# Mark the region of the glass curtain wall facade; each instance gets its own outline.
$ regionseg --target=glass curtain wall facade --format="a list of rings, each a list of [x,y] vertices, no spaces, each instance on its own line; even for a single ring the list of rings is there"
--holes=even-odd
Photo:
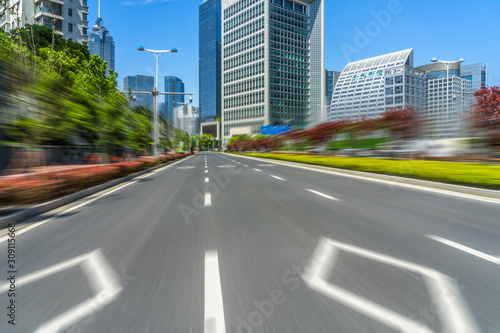
[[[412,105],[418,110],[422,110],[425,106],[425,81],[424,72],[413,67],[413,48],[393,53],[350,63],[344,69],[334,89],[329,120],[336,121],[348,119],[355,120],[365,118],[376,118],[384,112],[393,108],[401,108]]]
[[[221,15],[222,7],[221,0],[204,0],[204,2],[199,8],[199,78],[200,116],[203,121],[214,120],[221,117],[221,50],[222,30]]]
[[[134,76],[128,76],[123,79],[123,87],[125,91],[131,90],[129,91],[143,91],[152,92],[154,85],[154,77],[139,75]],[[135,94],[136,100],[132,102],[133,106],[143,106],[153,112],[153,99],[152,95],[148,94]]]
[[[471,87],[473,92],[480,90],[483,85],[486,85],[487,75],[487,65],[479,63],[477,64],[461,65],[460,70],[460,76],[465,79],[469,80],[471,83]]]
[[[165,95],[165,110],[160,110],[160,114],[165,120],[169,120],[174,121],[174,108],[178,106],[177,103],[184,103],[185,101],[184,95]],[[180,78],[172,76],[165,76],[165,92],[170,92],[183,93],[185,92],[184,88],[184,84]]]
[[[236,133],[258,134],[262,125],[286,125],[303,128],[320,120],[326,95],[324,63],[323,18],[324,9],[322,0],[298,0],[294,1],[282,0],[222,0],[223,33],[222,64],[223,99],[222,128],[225,142]],[[311,101],[314,95],[315,105],[319,108],[311,109]],[[312,72],[319,72],[313,78]]]
[[[115,43],[112,36],[110,35],[108,30],[104,27],[104,23],[102,18],[97,18],[96,24],[92,28],[90,35],[89,49],[90,55],[98,55],[102,59],[107,62],[107,69],[115,70]]]

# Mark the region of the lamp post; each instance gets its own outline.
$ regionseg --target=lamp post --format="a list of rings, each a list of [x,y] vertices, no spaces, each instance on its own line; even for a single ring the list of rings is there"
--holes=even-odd
[[[142,46],[137,48],[140,51],[146,51],[154,54],[156,58],[156,70],[155,85],[152,92],[153,100],[153,154],[154,158],[158,158],[158,96],[159,92],[158,85],[159,60],[159,56],[160,56],[166,53],[177,53],[178,51],[175,47],[170,50],[154,50],[146,49]]]
[[[446,121],[448,124],[449,120],[449,90],[450,92],[449,85],[449,68],[451,64],[457,63],[461,63],[465,61],[463,58],[458,59],[460,60],[454,61],[447,61],[439,60],[435,57],[431,59],[431,62],[436,62],[445,64],[446,66],[447,71],[446,82],[447,89],[446,90]]]

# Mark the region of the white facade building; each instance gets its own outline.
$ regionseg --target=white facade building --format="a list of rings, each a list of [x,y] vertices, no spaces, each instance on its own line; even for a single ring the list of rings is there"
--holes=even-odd
[[[412,105],[418,112],[425,108],[425,72],[413,67],[413,49],[405,50],[371,58],[350,63],[345,67],[335,87],[332,99],[329,121],[352,120],[358,120],[364,118],[376,118],[386,111],[395,108],[401,108]]]
[[[258,134],[263,125],[286,125],[303,128],[315,125],[325,120],[326,91],[324,61],[324,0],[222,0],[222,135],[225,144],[231,136],[242,134]]]
[[[0,28],[7,32],[17,27],[22,27],[28,24],[44,25],[52,29],[60,36],[82,44],[88,46],[89,41],[88,28],[88,9],[87,0],[6,0],[0,7]]]

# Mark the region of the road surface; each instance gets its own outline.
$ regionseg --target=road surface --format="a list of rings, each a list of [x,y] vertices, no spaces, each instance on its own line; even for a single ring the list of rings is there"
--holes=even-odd
[[[5,278],[0,284],[0,301],[3,311],[0,332],[202,332],[206,333],[237,332],[447,332],[500,332],[500,204],[332,174],[232,155],[206,153],[193,156],[54,212],[48,213],[16,226],[15,273],[7,273],[8,235],[0,236],[1,267]],[[9,317],[11,300],[15,301],[15,326],[9,324]]]

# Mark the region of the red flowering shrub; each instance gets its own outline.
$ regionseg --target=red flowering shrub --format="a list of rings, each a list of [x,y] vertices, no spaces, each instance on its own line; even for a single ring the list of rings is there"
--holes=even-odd
[[[175,154],[163,156],[156,160],[152,158],[148,158],[144,157],[134,161],[120,162],[112,164],[100,165],[76,166],[71,169],[54,167],[47,171],[38,172],[4,177],[0,177],[0,204],[30,204],[48,201],[67,194],[71,193],[140,171],[144,169],[191,155],[191,153]]]

